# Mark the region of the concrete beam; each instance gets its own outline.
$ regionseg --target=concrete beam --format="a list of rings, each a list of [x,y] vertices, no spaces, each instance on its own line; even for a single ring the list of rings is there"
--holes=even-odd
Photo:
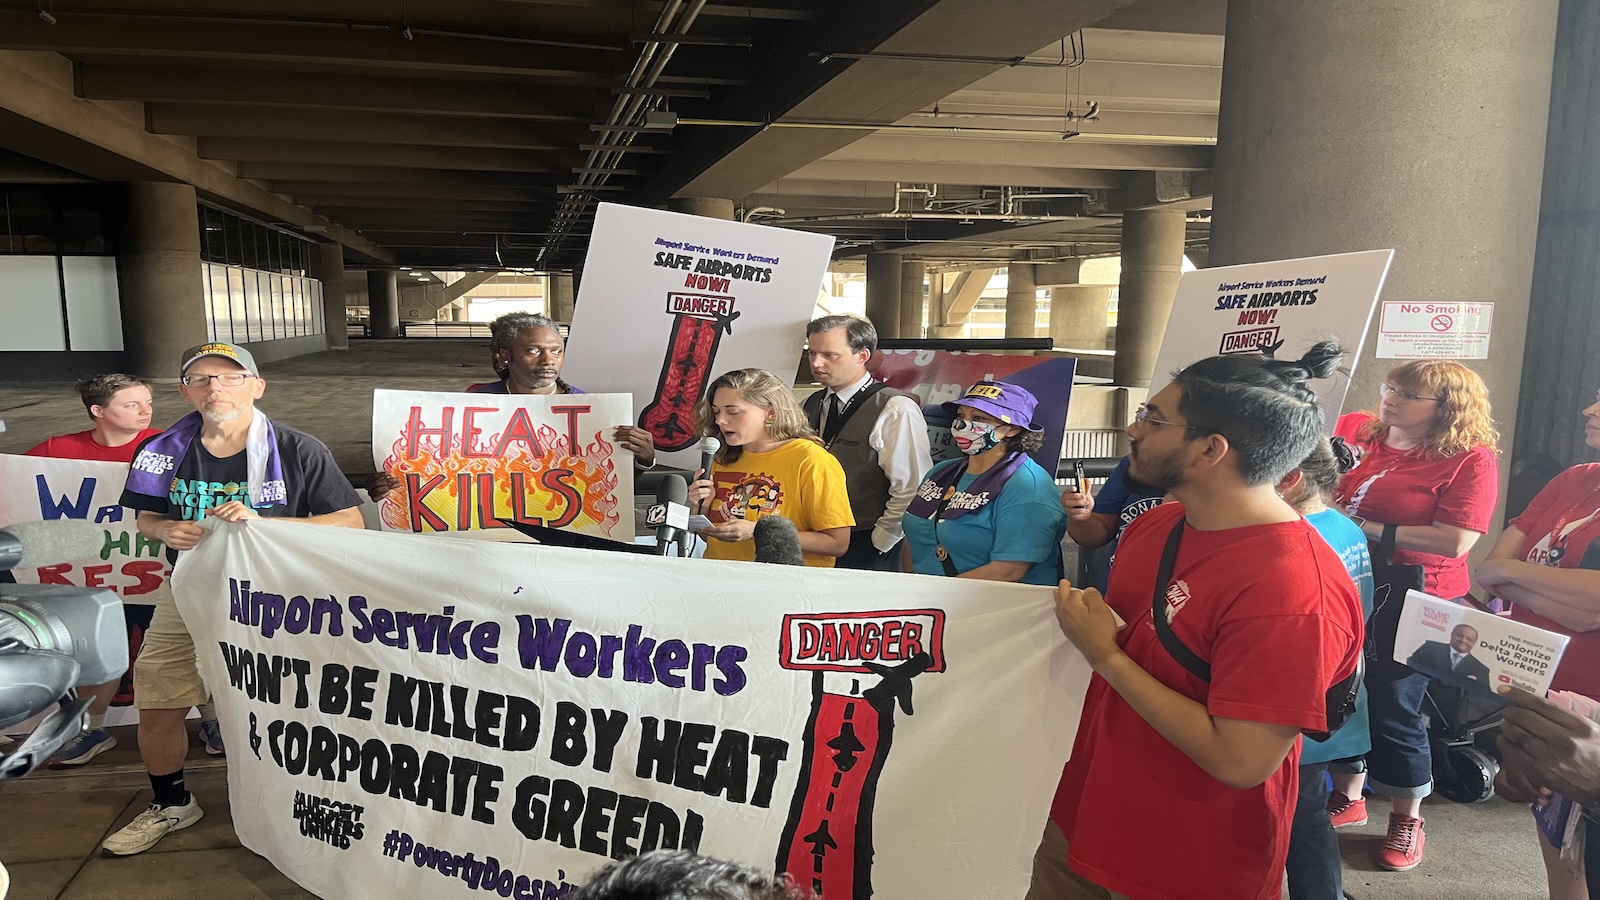
[[[207,159],[223,159],[246,163],[319,164],[339,164],[356,159],[365,166],[513,172],[567,172],[581,159],[576,151],[551,145],[534,151],[475,148],[461,148],[352,142],[324,142],[319,140],[220,138],[201,137],[197,144],[198,156]]]
[[[896,181],[944,184],[1096,189],[1118,188],[1123,184],[1124,171],[1052,165],[1014,165],[998,162],[935,163],[921,160],[913,155],[902,159],[875,161],[827,158],[804,165],[791,174],[792,178],[803,179],[892,182]]]
[[[478,185],[451,183],[356,182],[331,185],[324,181],[274,181],[267,182],[267,188],[275,193],[297,196],[335,194],[340,197],[361,198],[373,201],[402,200],[472,201],[476,200],[538,202],[556,200],[553,186]],[[357,202],[343,205],[362,205]]]
[[[448,199],[408,197],[403,194],[387,197],[368,197],[348,195],[298,194],[294,198],[297,203],[315,208],[334,207],[380,211],[396,210],[524,213],[551,212],[556,208],[556,200],[493,200],[452,198]],[[324,184],[321,188],[326,189],[331,186]]]
[[[977,301],[997,270],[993,268],[982,268],[961,272],[940,299],[940,327],[958,326],[965,323]]]
[[[1093,143],[1054,139],[976,139],[971,137],[916,135],[879,132],[856,141],[847,148],[832,154],[829,161],[894,162],[916,160],[927,163],[953,163],[983,166],[1031,166],[1043,168],[1076,168],[1110,170],[1189,171],[1212,169],[1215,153],[1212,147]]]
[[[523,150],[571,147],[577,140],[556,140],[549,130],[523,121],[439,116],[421,116],[341,111],[286,109],[267,107],[184,104],[152,104],[146,111],[146,126],[153,133],[236,139],[281,139],[287,135],[314,135],[318,141],[351,142]],[[584,121],[578,117],[568,117],[565,122]]]
[[[499,275],[498,271],[470,272],[449,285],[445,285],[442,290],[426,294],[424,300],[436,312],[452,305],[467,293]]]
[[[1226,0],[1141,0],[1094,23],[1096,28],[1139,31],[1221,35],[1225,33],[1226,19]]]
[[[134,100],[152,103],[237,104],[251,106],[538,120],[572,121],[592,117],[594,109],[606,107],[612,99],[608,90],[572,86],[556,92],[537,84],[354,75],[329,76],[321,73],[244,71],[225,68],[189,68],[142,64],[83,63],[77,67],[78,94],[84,98],[104,100]]]
[[[538,187],[570,182],[570,175],[563,175],[553,170],[513,172],[484,170],[464,170],[453,168],[424,168],[365,164],[360,164],[241,163],[238,170],[241,177],[275,182],[280,181],[359,183],[395,183],[489,185],[503,185],[515,187]]]
[[[54,24],[44,22],[35,11],[0,10],[0,49],[47,51],[71,56],[88,54],[156,59],[184,58],[301,65],[335,64],[342,67],[406,73],[430,72],[509,76],[561,84],[609,85],[613,74],[631,58],[620,43],[611,51],[548,46],[530,47],[522,44],[433,35],[421,40],[408,40],[397,30],[334,28],[263,22],[227,22],[169,17],[160,20],[139,18],[113,19],[62,13]],[[598,45],[604,41],[590,35],[584,42]]]
[[[1130,4],[1131,0],[1082,0],[1069,4],[1040,4],[1031,0],[876,0],[870,3],[840,4],[836,13],[790,31],[790,41],[766,55],[762,84],[713,103],[715,115],[735,119],[809,121],[894,122],[996,71],[999,65],[930,63],[888,59],[820,62],[810,55],[816,48],[837,46],[841,35],[849,35],[851,47],[882,52],[1012,57],[1037,51],[1042,43],[1085,27]],[[714,128],[697,130],[678,142],[682,149],[646,193],[646,202],[674,196],[741,197],[861,138],[860,131]]]
[[[43,159],[95,178],[128,181],[148,180],[188,182],[205,196],[293,226],[325,226],[330,223],[311,212],[236,176],[225,167],[200,159],[168,140],[153,135],[97,103],[76,97],[50,78],[55,60],[0,54],[0,143],[17,152]],[[336,227],[324,235],[344,245],[352,256],[375,263],[391,263],[393,255],[365,238]]]

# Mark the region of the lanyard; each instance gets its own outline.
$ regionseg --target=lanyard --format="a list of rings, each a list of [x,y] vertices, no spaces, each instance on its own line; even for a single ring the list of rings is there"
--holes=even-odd
[[[873,386],[883,384],[869,379],[865,384],[852,395],[850,399],[839,405],[839,412],[837,416],[830,415],[831,402],[823,402],[820,406],[818,429],[819,436],[826,434],[831,426],[833,433],[831,437],[824,437],[825,449],[831,450],[845,424],[853,414],[857,404],[878,391]],[[829,400],[836,401],[838,394],[830,394]]]
[[[938,525],[944,511],[958,491],[961,476],[960,473],[940,500],[930,519],[934,531],[935,547],[935,553],[948,577],[955,577],[960,574],[938,536]],[[968,463],[964,460],[961,465],[964,474]]]
[[[1579,517],[1579,510],[1595,508],[1594,501],[1600,498],[1600,489],[1596,489],[1582,500],[1569,507],[1558,519],[1549,536],[1549,547],[1546,566],[1557,567],[1564,556],[1566,547],[1571,535],[1564,532],[1570,523],[1574,523]],[[1591,512],[1591,517],[1595,514]]]

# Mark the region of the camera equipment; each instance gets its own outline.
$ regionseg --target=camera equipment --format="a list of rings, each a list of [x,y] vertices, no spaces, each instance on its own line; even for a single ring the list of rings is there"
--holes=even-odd
[[[104,683],[123,674],[128,666],[128,647],[120,599],[109,590],[59,585],[26,585],[0,584],[0,727],[12,725],[55,707],[53,711],[14,752],[0,759],[0,779],[21,777],[36,768],[86,727],[89,698],[77,698],[74,685]],[[22,523],[0,530],[0,571],[41,566],[96,556],[105,537],[101,526],[75,519],[41,523]]]

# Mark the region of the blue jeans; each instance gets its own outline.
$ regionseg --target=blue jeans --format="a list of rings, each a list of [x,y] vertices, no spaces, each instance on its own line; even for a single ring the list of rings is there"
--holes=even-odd
[[[1430,680],[1425,674],[1411,674],[1393,680],[1368,677],[1366,681],[1369,707],[1369,728],[1372,747],[1366,758],[1369,781],[1373,790],[1391,798],[1412,799],[1425,797],[1432,793],[1432,758],[1428,733],[1423,720],[1422,707]]]
[[[1299,766],[1299,789],[1294,812],[1286,865],[1289,895],[1292,900],[1343,900],[1341,858],[1338,841],[1326,810],[1329,793],[1325,777],[1326,762]]]

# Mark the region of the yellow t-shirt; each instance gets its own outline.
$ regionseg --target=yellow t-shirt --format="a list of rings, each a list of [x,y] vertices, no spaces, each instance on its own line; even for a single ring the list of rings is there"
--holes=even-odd
[[[772,450],[759,453],[745,452],[731,465],[714,464],[711,477],[716,490],[705,513],[712,522],[720,523],[739,518],[753,521],[764,515],[780,515],[791,520],[801,532],[854,526],[843,469],[838,461],[818,443],[804,439],[792,439]],[[754,561],[754,540],[731,543],[708,537],[705,558]],[[805,552],[804,557],[806,566],[834,567],[835,558]]]

